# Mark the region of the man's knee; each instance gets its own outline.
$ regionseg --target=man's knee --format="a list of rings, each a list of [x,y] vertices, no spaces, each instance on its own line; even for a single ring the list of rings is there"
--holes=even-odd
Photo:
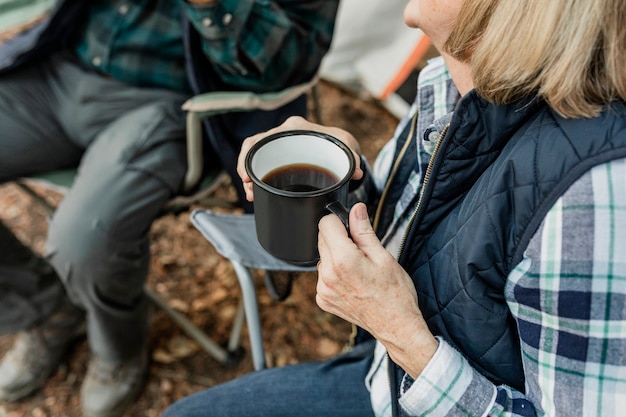
[[[57,272],[67,289],[69,295],[76,302],[87,308],[89,303],[95,300],[106,300],[122,306],[132,306],[141,295],[149,264],[149,249],[147,237],[136,242],[124,242],[118,241],[104,230],[102,225],[95,219],[89,220],[86,216],[71,223],[51,220],[46,245],[46,256]]]

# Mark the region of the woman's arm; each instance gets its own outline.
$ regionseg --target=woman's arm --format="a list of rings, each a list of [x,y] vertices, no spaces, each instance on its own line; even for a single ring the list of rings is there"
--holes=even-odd
[[[506,386],[495,386],[471,367],[461,354],[442,341],[438,345],[424,324],[410,280],[367,228],[362,209],[355,207],[351,214],[351,229],[354,241],[350,240],[338,220],[326,215],[320,224],[320,275],[317,300],[320,307],[366,329],[384,344],[394,362],[407,372],[401,404],[409,415],[448,416],[464,415],[559,416],[615,416],[623,414],[620,404],[626,404],[626,213],[626,186],[626,161],[622,160],[596,167],[577,181],[554,205],[528,247],[524,259],[510,274],[505,296],[519,327],[527,388],[527,393],[521,393]]]

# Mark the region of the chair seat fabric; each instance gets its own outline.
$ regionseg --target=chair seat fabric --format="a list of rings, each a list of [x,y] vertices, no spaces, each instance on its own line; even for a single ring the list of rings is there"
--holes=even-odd
[[[304,267],[288,263],[276,258],[265,250],[260,244],[257,239],[254,215],[250,214],[235,215],[215,212],[207,209],[195,209],[191,215],[191,222],[215,248],[221,255],[233,262],[237,262],[247,267],[252,268],[266,270],[297,271],[314,271],[316,267]]]

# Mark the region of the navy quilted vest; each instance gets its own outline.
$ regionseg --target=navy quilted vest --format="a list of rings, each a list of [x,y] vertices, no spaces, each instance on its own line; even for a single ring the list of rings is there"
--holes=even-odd
[[[459,349],[475,368],[496,383],[505,383],[523,392],[524,379],[516,326],[504,299],[504,287],[510,271],[521,261],[524,251],[548,210],[573,182],[595,165],[626,156],[626,106],[619,101],[596,119],[566,120],[555,114],[542,101],[522,102],[509,106],[492,106],[472,91],[460,101],[450,126],[432,163],[432,173],[424,189],[423,199],[407,235],[400,262],[413,278],[418,294],[420,307],[431,330]],[[383,230],[391,215],[388,210],[382,221]]]

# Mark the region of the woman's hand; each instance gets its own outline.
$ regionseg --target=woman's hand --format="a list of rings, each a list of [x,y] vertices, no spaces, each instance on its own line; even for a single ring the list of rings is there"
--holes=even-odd
[[[242,147],[238,157],[237,171],[242,180],[247,200],[253,202],[252,181],[245,169],[245,162],[246,156],[252,146],[260,140],[272,134],[290,130],[309,130],[316,131],[328,134],[340,140],[351,148],[355,156],[356,168],[352,179],[357,180],[363,176],[363,172],[360,166],[360,146],[354,137],[346,131],[340,128],[323,126],[318,124],[312,123],[301,117],[297,116],[292,116],[285,121],[282,125],[264,132],[255,135],[248,138],[242,143]]]
[[[338,316],[364,329],[385,345],[391,358],[415,379],[420,374],[437,349],[438,343],[428,329],[419,309],[414,284],[408,275],[395,259],[381,244],[371,226],[365,204],[357,203],[350,212],[350,238],[340,220],[335,215],[327,215],[320,221],[318,246],[320,255],[316,301],[320,308]]]

